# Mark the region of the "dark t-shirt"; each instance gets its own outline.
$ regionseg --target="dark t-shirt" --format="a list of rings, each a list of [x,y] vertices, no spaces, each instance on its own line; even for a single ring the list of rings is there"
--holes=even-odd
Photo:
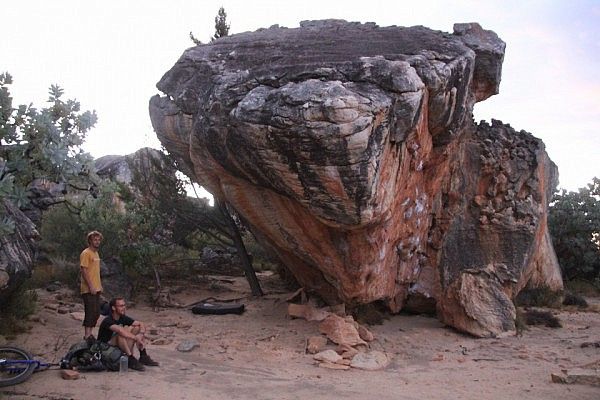
[[[98,340],[102,342],[108,342],[112,337],[114,332],[109,328],[113,325],[128,326],[132,325],[136,321],[131,318],[125,315],[121,316],[118,320],[114,320],[112,315],[108,314],[102,321],[99,328],[98,335]]]

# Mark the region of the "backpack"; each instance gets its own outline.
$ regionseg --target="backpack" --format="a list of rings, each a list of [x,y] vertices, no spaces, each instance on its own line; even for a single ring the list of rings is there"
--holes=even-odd
[[[95,371],[104,370],[105,368],[100,359],[90,349],[90,343],[84,340],[72,345],[65,356],[60,360],[60,367],[63,369],[70,369],[77,368],[78,370]]]
[[[104,342],[97,341],[92,344],[89,350],[93,353],[95,357],[99,359],[104,368],[111,371],[118,371],[120,366],[120,359],[122,355],[121,351],[118,347],[112,346]]]

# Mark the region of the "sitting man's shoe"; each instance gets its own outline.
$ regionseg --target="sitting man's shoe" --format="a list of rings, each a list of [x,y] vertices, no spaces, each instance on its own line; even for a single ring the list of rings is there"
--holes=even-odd
[[[147,366],[159,366],[159,363],[155,361],[149,356],[146,354],[142,354],[144,355],[140,355],[139,360],[140,363]]]
[[[134,370],[139,371],[144,371],[145,369],[144,365],[143,365],[133,356],[129,356],[128,359],[128,367]]]
[[[90,335],[86,338],[83,339],[87,342],[87,344],[90,346],[96,342],[96,338],[92,335]]]

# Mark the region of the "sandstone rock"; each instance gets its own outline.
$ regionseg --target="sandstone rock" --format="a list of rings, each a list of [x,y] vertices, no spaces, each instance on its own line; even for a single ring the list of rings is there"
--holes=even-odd
[[[316,292],[330,304],[365,304],[382,300],[393,313],[402,310],[410,295],[428,300],[444,323],[477,336],[496,336],[514,331],[514,309],[510,300],[524,287],[548,286],[559,291],[562,287],[560,272],[549,238],[546,221],[548,201],[556,184],[556,166],[549,160],[541,140],[496,121],[476,125],[472,120],[473,105],[498,92],[505,44],[494,33],[474,24],[456,24],[453,35],[420,27],[389,27],[331,20],[302,22],[299,29],[270,28],[221,38],[213,43],[190,48],[156,86],[166,95],[153,97],[150,102],[151,123],[165,148],[179,160],[192,178],[232,206],[264,245],[274,252],[306,290]]]
[[[10,202],[2,200],[0,205],[3,209],[2,214],[11,218],[15,225],[15,229],[13,233],[0,236],[0,303],[3,303],[25,280],[31,276],[31,271],[33,267],[33,260],[35,253],[35,241],[39,236],[34,224],[28,219],[26,215]]]
[[[322,336],[312,336],[307,339],[306,350],[306,352],[310,354],[315,354],[320,352],[323,350],[327,343],[327,338],[326,338]]]
[[[556,383],[571,384],[586,384],[594,386],[600,386],[600,370],[594,369],[584,369],[579,368],[565,371],[560,374],[551,373],[551,378],[552,382]]]
[[[83,321],[84,319],[84,312],[78,311],[76,312],[71,312],[70,315],[72,318],[78,321]]]
[[[317,309],[309,304],[298,304],[290,303],[288,306],[288,315],[293,318],[303,318],[309,321],[322,321],[328,317],[331,313],[327,311],[321,309]]]
[[[341,364],[326,362],[322,362],[317,365],[321,368],[324,368],[336,370],[346,370],[350,369],[350,366]]]
[[[354,324],[348,322],[336,315],[331,314],[319,325],[320,332],[324,334],[333,342],[340,345],[354,346],[360,344],[367,344],[360,336]]]
[[[365,327],[359,324],[358,323],[358,328],[357,328],[360,338],[367,342],[370,342],[374,340],[374,336],[372,332],[371,332]]]
[[[366,353],[359,353],[355,355],[352,359],[350,366],[354,368],[366,370],[379,370],[385,368],[389,364],[389,360],[386,354],[382,352],[378,351],[373,351]]]
[[[61,369],[60,371],[61,377],[62,379],[67,380],[76,380],[80,378],[80,374],[78,371],[67,369]]]
[[[173,343],[173,339],[167,338],[157,338],[159,339],[152,340],[151,343],[153,345],[168,345],[172,343]]]
[[[336,363],[343,358],[333,350],[326,350],[313,355],[313,358],[318,361],[324,361],[332,363]]]
[[[198,346],[199,346],[199,344],[197,340],[185,340],[177,346],[177,350],[181,352],[189,352],[191,351]]]
[[[346,345],[341,345],[336,348],[336,352],[341,355],[342,359],[352,359],[355,355],[359,353],[359,352],[356,348]]]

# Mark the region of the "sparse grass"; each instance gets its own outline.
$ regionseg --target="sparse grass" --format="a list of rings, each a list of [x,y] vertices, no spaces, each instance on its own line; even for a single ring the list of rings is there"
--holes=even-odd
[[[580,308],[587,308],[588,306],[588,302],[581,296],[577,294],[570,292],[566,292],[564,296],[563,305],[568,306],[576,306]]]
[[[586,297],[600,297],[600,288],[597,283],[584,280],[572,280],[570,281],[565,281],[565,286],[568,291]]]
[[[79,270],[78,265],[74,262],[68,261],[63,258],[56,258],[52,257],[50,260],[50,264],[39,265],[35,267],[32,273],[32,276],[28,283],[29,286],[35,288],[42,288],[53,282],[58,281],[68,286],[69,288],[76,289],[79,281]]]
[[[7,339],[12,339],[16,334],[26,332],[29,328],[26,322],[26,317],[34,313],[36,308],[37,296],[36,291],[27,289],[26,285],[23,285],[13,293],[9,299],[0,306],[0,334],[6,336]]]
[[[526,325],[544,325],[548,327],[554,328],[558,328],[562,327],[560,320],[549,311],[533,310],[524,310],[523,314]]]
[[[539,288],[527,289],[522,290],[517,296],[515,300],[515,305],[526,307],[540,307],[561,308],[563,297],[563,292],[553,290],[546,286],[544,286]]]

